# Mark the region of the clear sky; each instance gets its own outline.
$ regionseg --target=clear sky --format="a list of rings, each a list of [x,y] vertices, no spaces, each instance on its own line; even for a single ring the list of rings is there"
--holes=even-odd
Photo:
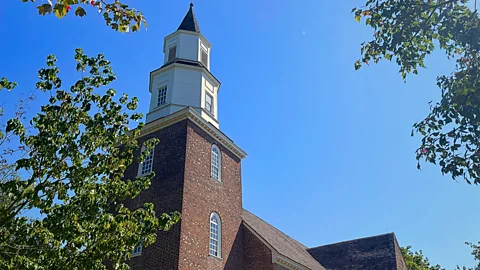
[[[419,144],[420,136],[410,137],[411,125],[428,114],[428,100],[438,100],[440,92],[435,83],[435,76],[451,72],[453,66],[441,53],[428,57],[427,68],[404,84],[393,63],[380,63],[355,72],[352,64],[359,56],[360,42],[370,39],[371,31],[354,20],[351,9],[362,4],[362,0],[344,1],[294,0],[196,0],[195,11],[202,32],[212,44],[211,71],[222,83],[219,98],[220,128],[249,154],[242,165],[244,207],[308,246],[315,246],[394,231],[402,246],[411,245],[424,251],[432,261],[452,270],[458,264],[472,264],[472,256],[464,241],[480,241],[479,188],[441,175],[439,168],[426,165],[422,171],[416,169],[415,150]],[[104,53],[112,62],[118,78],[114,86],[118,91],[139,97],[141,111],[146,113],[149,105],[148,73],[161,66],[163,37],[175,31],[188,10],[188,0],[129,1],[144,13],[149,23],[148,31],[123,35],[106,28],[102,18],[90,7],[86,18],[72,16],[59,20],[52,16],[42,17],[37,15],[33,4],[10,0],[3,2],[0,10],[1,42],[0,75],[19,82],[19,88],[14,93],[0,93],[0,103],[12,104],[21,94],[33,89],[37,70],[44,66],[46,55],[56,53],[63,77],[71,81],[75,79],[73,55],[75,48],[81,47],[89,54]],[[46,99],[41,94],[32,107],[33,114]]]

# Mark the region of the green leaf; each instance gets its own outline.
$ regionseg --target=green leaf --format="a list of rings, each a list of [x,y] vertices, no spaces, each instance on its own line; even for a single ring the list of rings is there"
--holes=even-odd
[[[57,17],[61,19],[62,18],[67,14],[67,11],[66,6],[57,3],[54,8],[55,14]]]
[[[81,7],[77,7],[75,11],[75,15],[78,16],[82,17],[86,15],[86,11]]]

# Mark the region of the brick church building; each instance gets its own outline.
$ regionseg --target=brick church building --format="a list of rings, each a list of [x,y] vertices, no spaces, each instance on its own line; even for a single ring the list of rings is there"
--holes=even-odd
[[[246,153],[220,130],[218,118],[219,112],[218,97],[221,82],[210,72],[211,44],[201,33],[191,5],[177,31],[164,38],[164,65],[150,73],[150,85],[151,101],[140,143],[151,138],[157,138],[161,141],[144,161],[127,169],[127,176],[134,177],[154,171],[155,175],[150,188],[128,203],[131,208],[141,207],[145,201],[154,202],[157,213],[181,211],[182,220],[168,232],[159,232],[156,243],[146,248],[140,246],[135,249],[131,263],[133,269],[154,270],[193,269],[298,270],[345,269],[382,270],[407,269],[394,233],[392,233],[311,248],[305,246],[243,208],[242,203],[241,160],[246,157]]]

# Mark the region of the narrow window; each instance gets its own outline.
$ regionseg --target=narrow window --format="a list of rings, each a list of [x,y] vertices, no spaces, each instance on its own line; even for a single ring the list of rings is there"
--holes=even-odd
[[[208,68],[208,53],[203,49],[201,49],[201,61],[204,66]]]
[[[209,254],[213,256],[220,257],[221,257],[221,221],[217,213],[212,213],[210,217],[210,237]]]
[[[166,104],[167,90],[167,86],[163,86],[165,87],[160,88],[158,92],[158,95],[157,106],[160,106]]]
[[[206,93],[205,100],[205,106],[206,110],[212,114],[213,116],[214,112],[213,102],[213,98],[210,94]]]
[[[145,175],[151,172],[153,168],[153,163],[154,153],[153,149],[149,149],[151,150],[148,150],[148,154],[140,165],[139,176]],[[143,154],[146,150],[145,147],[142,147],[142,152]]]
[[[169,62],[173,61],[176,57],[176,51],[177,47],[176,45],[169,48],[168,58],[168,62]]]
[[[220,182],[221,182],[221,154],[219,148],[215,145],[212,146],[211,155],[211,177],[216,180]]]
[[[141,255],[143,247],[142,243],[138,243],[140,244],[136,247],[135,248],[132,253],[132,256],[137,256]]]

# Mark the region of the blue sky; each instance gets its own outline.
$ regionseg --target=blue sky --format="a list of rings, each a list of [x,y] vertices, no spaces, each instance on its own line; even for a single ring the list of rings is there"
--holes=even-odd
[[[404,84],[393,63],[379,63],[354,72],[353,63],[359,56],[359,43],[370,38],[370,30],[353,19],[351,9],[362,4],[361,0],[348,1],[224,0],[199,1],[195,2],[195,11],[202,32],[212,44],[211,70],[222,83],[219,99],[220,128],[250,155],[242,163],[244,207],[248,209],[306,245],[314,246],[394,231],[401,245],[422,249],[431,261],[452,270],[457,264],[472,265],[472,256],[464,241],[480,241],[480,218],[476,209],[480,202],[477,187],[442,176],[437,167],[425,165],[422,171],[417,170],[414,152],[421,137],[410,137],[411,125],[428,114],[428,101],[439,99],[440,92],[435,85],[435,76],[451,72],[453,65],[440,53],[427,58],[427,68]],[[140,111],[147,113],[149,100],[148,83],[149,72],[161,66],[163,37],[176,30],[188,9],[189,1],[129,1],[146,15],[149,25],[148,31],[124,35],[109,30],[92,8],[86,18],[69,17],[59,20],[52,16],[42,17],[37,15],[33,4],[6,0],[0,11],[2,31],[0,75],[19,82],[19,88],[13,92],[0,94],[0,100],[9,106],[24,93],[34,89],[37,69],[43,67],[47,54],[56,53],[64,79],[75,80],[73,53],[75,48],[81,47],[89,54],[104,53],[112,62],[118,78],[114,85],[117,91],[140,97]],[[32,107],[33,114],[45,100],[41,94]]]

